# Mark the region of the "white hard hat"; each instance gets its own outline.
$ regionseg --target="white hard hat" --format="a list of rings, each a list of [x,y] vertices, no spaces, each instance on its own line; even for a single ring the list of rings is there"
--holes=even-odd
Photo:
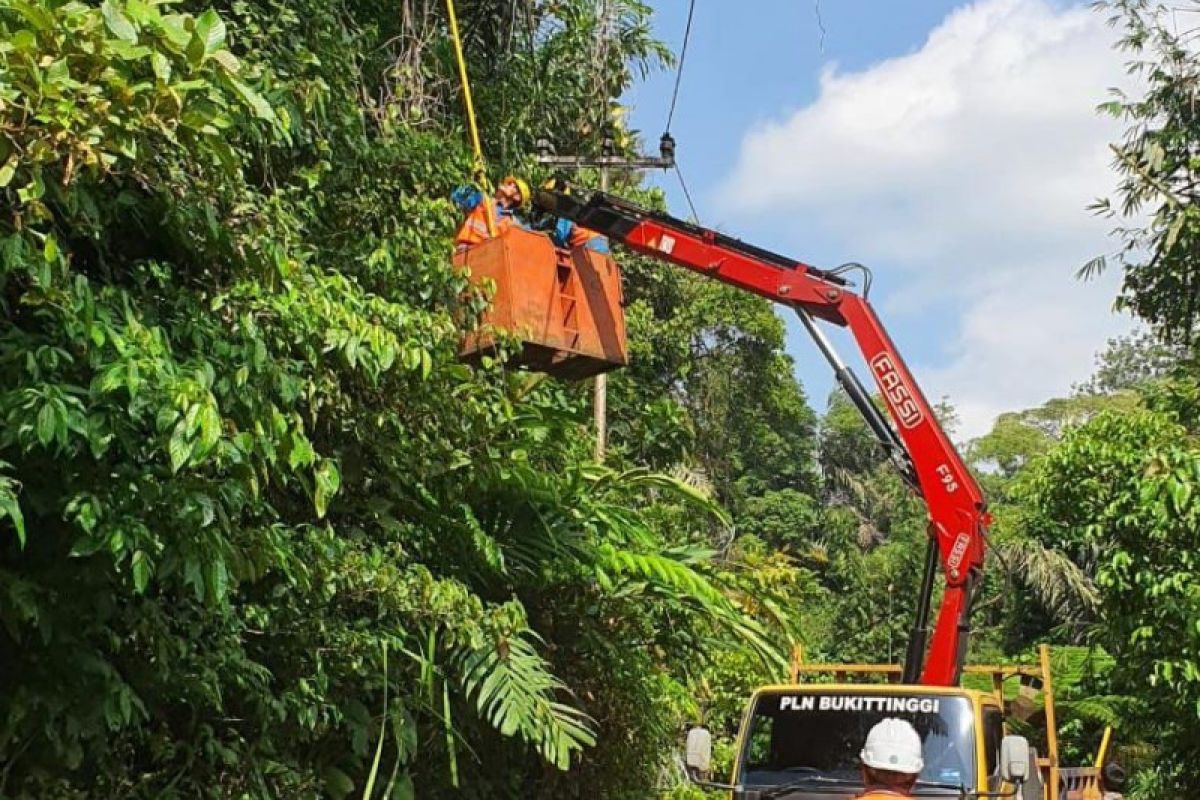
[[[907,721],[896,718],[885,718],[874,726],[868,734],[865,745],[859,756],[864,764],[871,768],[915,775],[920,773],[924,765],[922,754],[922,742],[915,728]]]

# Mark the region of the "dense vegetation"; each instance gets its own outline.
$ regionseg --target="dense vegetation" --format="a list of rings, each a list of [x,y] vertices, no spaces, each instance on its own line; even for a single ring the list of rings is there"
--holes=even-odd
[[[1132,797],[1161,799],[1191,796],[1199,784],[1200,658],[1197,653],[1197,491],[1200,487],[1200,367],[1197,357],[1196,287],[1200,276],[1200,158],[1200,117],[1196,117],[1200,66],[1194,55],[1194,33],[1179,25],[1175,15],[1200,11],[1195,2],[1172,8],[1141,0],[1117,0],[1096,5],[1116,26],[1138,94],[1115,93],[1100,109],[1128,123],[1126,137],[1112,146],[1118,183],[1114,197],[1097,201],[1095,211],[1113,218],[1121,246],[1117,255],[1098,258],[1080,270],[1084,278],[1106,268],[1120,268],[1124,282],[1116,304],[1146,324],[1140,334],[1112,341],[1101,355],[1094,376],[1072,395],[1021,413],[1001,416],[992,432],[971,447],[999,504],[998,546],[1038,604],[1036,615],[1019,596],[1020,617],[1008,625],[1010,632],[1087,645],[1092,656],[1084,682],[1087,695],[1072,703],[1072,712],[1116,727],[1121,753],[1133,768]]]
[[[738,301],[716,321],[674,313],[690,302],[726,303],[710,290],[644,276],[630,286],[637,339],[709,343],[713,364],[679,377],[677,347],[624,383],[614,458],[604,467],[590,463],[585,390],[487,364],[473,371],[455,360],[460,325],[482,306],[449,264],[450,189],[470,173],[441,3],[234,2],[219,4],[0,2],[0,253],[0,376],[3,541],[0,548],[0,796],[412,796],[581,795],[636,796],[660,782],[661,756],[675,736],[686,681],[718,650],[778,666],[788,640],[773,589],[712,548],[732,526],[717,500],[809,485],[813,418],[781,355],[782,329],[765,306]],[[648,35],[646,8],[630,1],[603,22],[590,1],[543,7],[479,2],[461,8],[495,168],[517,169],[536,136],[549,134],[566,148],[590,141],[632,73],[667,55]],[[753,427],[707,450],[696,433],[719,427],[722,403],[748,409],[747,425],[786,424],[796,435],[752,451]],[[755,390],[730,397],[712,378],[744,352]],[[733,449],[760,471],[717,462]]]
[[[687,722],[707,721],[726,752],[748,689],[778,676],[793,643],[817,661],[899,658],[925,536],[923,515],[842,397],[833,396],[819,421],[794,377],[780,322],[764,302],[635,258],[624,259],[633,366],[613,378],[610,458],[592,464],[587,389],[505,369],[501,359],[470,369],[455,360],[459,331],[485,303],[449,265],[450,189],[471,172],[442,2],[328,3],[318,0],[0,1],[0,797],[683,797],[668,754]],[[1132,128],[1118,150],[1118,214],[1145,226],[1125,231],[1123,303],[1148,323],[1144,337],[1114,343],[1077,394],[1004,418],[968,451],[996,506],[995,554],[972,647],[978,660],[1025,659],[1038,642],[1059,644],[1068,762],[1093,754],[1101,724],[1116,724],[1146,798],[1169,798],[1198,783],[1195,730],[1200,692],[1195,576],[1200,372],[1192,357],[1198,256],[1196,66],[1187,48],[1143,2],[1111,3],[1146,77],[1147,95],[1109,104]],[[634,0],[555,2],[462,0],[460,10],[492,169],[536,173],[526,155],[541,135],[568,151],[595,148],[606,125],[633,147],[614,104],[637,75],[671,59],[651,33],[649,8]],[[617,176],[621,190],[660,203],[630,176]]]

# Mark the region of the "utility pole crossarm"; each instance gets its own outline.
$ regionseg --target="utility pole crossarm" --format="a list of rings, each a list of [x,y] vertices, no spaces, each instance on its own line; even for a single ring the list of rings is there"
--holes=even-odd
[[[595,157],[547,154],[536,156],[537,163],[545,165],[571,169],[592,168],[641,169],[668,169],[673,168],[675,163],[673,157],[669,158],[645,156],[631,157],[615,156],[595,156]]]
[[[543,165],[576,170],[586,168],[615,169],[671,169],[675,167],[676,142],[670,134],[666,132],[659,140],[659,156],[638,155],[630,156],[618,155],[615,142],[611,136],[606,135],[601,148],[601,154],[596,156],[572,155],[560,155],[556,153],[552,144],[547,139],[540,139],[536,144],[536,162]]]

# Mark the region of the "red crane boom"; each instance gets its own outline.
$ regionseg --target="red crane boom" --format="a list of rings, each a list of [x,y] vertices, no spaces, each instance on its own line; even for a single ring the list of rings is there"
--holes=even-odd
[[[928,509],[930,542],[916,616],[907,651],[903,682],[945,686],[957,685],[965,659],[971,602],[983,568],[985,539],[990,520],[981,489],[964,464],[868,300],[867,288],[859,295],[841,275],[850,267],[829,272],[779,255],[725,235],[597,191],[586,197],[550,190],[535,191],[535,206],[607,236],[636,252],[680,266],[794,309],[833,369],[838,380],[914,491],[923,498]],[[884,400],[892,422],[883,417],[852,370],[846,366],[812,318],[849,328]],[[926,653],[929,613],[939,562],[945,587],[933,634]]]

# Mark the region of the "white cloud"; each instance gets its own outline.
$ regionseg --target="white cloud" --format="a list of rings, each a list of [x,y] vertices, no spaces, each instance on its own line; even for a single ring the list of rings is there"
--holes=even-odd
[[[983,0],[950,13],[917,52],[850,73],[830,66],[821,77],[818,99],[782,120],[757,126],[745,135],[738,161],[719,194],[724,216],[792,224],[797,248],[816,229],[832,237],[843,252],[897,278],[905,288],[876,299],[886,317],[923,314],[949,306],[960,310],[956,317],[930,319],[929,327],[941,331],[942,350],[909,357],[930,396],[949,395],[963,417],[963,437],[982,434],[999,411],[1033,405],[1068,389],[1091,372],[1093,353],[1129,322],[1110,314],[1114,275],[1101,285],[1085,286],[1072,279],[1075,268],[1109,246],[1106,223],[1086,212],[1086,204],[1113,187],[1107,144],[1119,137],[1120,126],[1094,112],[1109,86],[1126,83],[1122,56],[1112,50],[1113,36],[1102,15],[1081,7],[1059,8],[1044,0]]]

